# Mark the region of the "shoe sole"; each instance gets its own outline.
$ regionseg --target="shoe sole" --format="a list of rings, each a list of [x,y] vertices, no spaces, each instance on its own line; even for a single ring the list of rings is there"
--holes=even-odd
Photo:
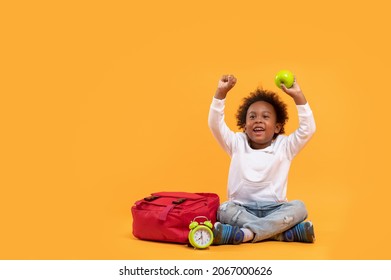
[[[311,221],[307,221],[309,222],[305,222],[304,229],[305,227],[306,236],[307,241],[308,239],[308,243],[312,243],[315,242],[315,238],[314,229],[313,225]]]

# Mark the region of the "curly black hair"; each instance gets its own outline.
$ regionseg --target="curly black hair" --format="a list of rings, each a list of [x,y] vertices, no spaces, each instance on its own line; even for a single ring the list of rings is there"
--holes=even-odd
[[[277,94],[271,91],[259,88],[255,91],[249,94],[249,96],[244,98],[242,104],[239,108],[236,115],[237,122],[237,126],[242,129],[244,129],[246,124],[246,119],[248,108],[254,103],[258,101],[263,101],[268,103],[272,105],[276,113],[276,120],[281,126],[280,132],[275,134],[273,138],[276,138],[280,134],[284,134],[285,132],[284,127],[289,118],[287,110],[287,106],[280,98]]]

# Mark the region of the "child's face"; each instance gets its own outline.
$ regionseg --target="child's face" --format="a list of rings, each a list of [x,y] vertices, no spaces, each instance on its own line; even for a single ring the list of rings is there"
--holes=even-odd
[[[254,149],[262,149],[268,147],[272,142],[274,134],[279,132],[281,128],[280,124],[276,122],[276,114],[273,106],[269,103],[262,101],[258,101],[252,104],[251,104],[247,111],[245,128],[245,132],[249,138],[249,142],[250,146]]]

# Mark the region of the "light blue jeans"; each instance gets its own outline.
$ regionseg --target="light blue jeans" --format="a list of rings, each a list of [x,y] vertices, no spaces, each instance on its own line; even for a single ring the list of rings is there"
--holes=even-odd
[[[255,234],[253,242],[256,242],[268,239],[283,241],[281,233],[291,228],[297,224],[305,220],[307,216],[307,211],[304,203],[298,200],[294,200],[289,202],[283,202],[279,203],[273,202],[256,202],[245,204],[240,204],[229,201],[220,205],[217,215],[217,220],[222,223],[249,229]]]

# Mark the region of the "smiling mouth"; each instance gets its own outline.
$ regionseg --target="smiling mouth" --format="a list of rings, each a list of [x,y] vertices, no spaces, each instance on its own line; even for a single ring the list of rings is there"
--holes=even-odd
[[[253,132],[256,134],[261,134],[264,130],[265,132],[265,129],[260,127],[257,127],[253,129]]]

